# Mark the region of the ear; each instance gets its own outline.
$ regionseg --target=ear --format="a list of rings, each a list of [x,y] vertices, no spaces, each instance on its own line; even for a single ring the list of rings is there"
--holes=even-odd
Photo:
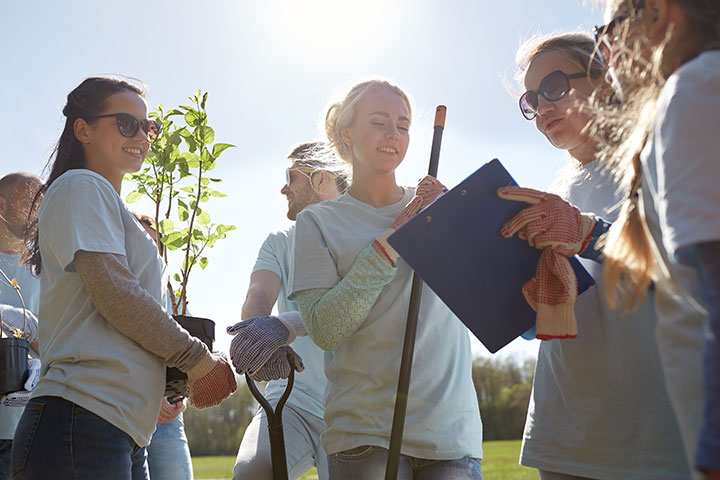
[[[91,137],[90,126],[85,119],[81,118],[77,118],[73,125],[74,134],[77,140],[81,143],[86,144],[90,142]]]
[[[648,18],[647,22],[648,28],[648,37],[654,44],[664,40],[671,23],[673,23],[671,12],[668,4],[668,0],[647,0],[645,8]]]
[[[346,126],[346,128],[342,128],[340,132],[341,137],[346,144],[350,147],[352,147],[352,139],[349,132],[349,130]]]

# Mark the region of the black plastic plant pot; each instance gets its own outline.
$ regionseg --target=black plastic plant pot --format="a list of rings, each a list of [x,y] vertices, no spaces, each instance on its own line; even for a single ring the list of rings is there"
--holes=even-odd
[[[0,394],[4,395],[8,393],[24,390],[24,385],[28,377],[28,361],[29,344],[27,340],[13,337],[0,339]]]
[[[173,315],[174,319],[186,330],[193,336],[201,340],[212,352],[212,347],[215,336],[215,322],[209,319],[180,315]],[[187,375],[183,372],[176,368],[168,367],[166,370],[166,383],[165,396],[188,396],[187,385]]]

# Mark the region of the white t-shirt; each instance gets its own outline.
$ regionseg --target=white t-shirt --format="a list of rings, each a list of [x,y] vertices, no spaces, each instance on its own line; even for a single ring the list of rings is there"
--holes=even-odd
[[[592,261],[580,258],[597,283],[578,298],[575,309],[578,326],[578,338],[541,341],[519,463],[535,468],[582,477],[612,480],[680,479],[689,477],[689,470],[683,454],[678,427],[666,390],[654,333],[656,324],[651,291],[648,300],[637,312],[625,315],[607,306],[602,288],[602,265]],[[622,197],[617,191],[611,177],[598,161],[583,166],[566,169],[551,189],[585,212],[591,212],[611,222],[617,218],[617,209],[612,209]]]
[[[694,461],[703,412],[702,354],[704,347],[703,330],[708,322],[707,313],[695,300],[700,297],[695,271],[676,262],[675,257],[678,248],[705,241],[720,240],[720,154],[717,149],[720,131],[717,113],[720,106],[720,50],[703,53],[677,70],[667,81],[660,96],[654,129],[641,156],[643,167],[642,202],[646,221],[654,241],[656,258],[662,269],[655,281],[657,291],[658,341],[668,388],[683,436],[687,457]]]
[[[305,368],[303,372],[296,373],[291,395],[288,399],[288,403],[300,408],[322,419],[324,411],[322,404],[322,400],[327,382],[324,371],[324,358],[325,352],[315,345],[309,336],[297,337],[290,345],[301,357]],[[268,270],[280,276],[282,282],[278,298],[278,312],[283,313],[298,310],[297,304],[287,298],[289,293],[287,289],[291,276],[293,265],[292,257],[295,237],[295,227],[293,226],[286,230],[271,233],[264,242],[259,252],[253,271]],[[268,382],[264,395],[269,400],[278,400],[284,392],[287,384],[287,379]]]
[[[412,272],[406,263],[400,259],[395,277],[381,292],[366,319],[355,332],[329,355],[326,371],[328,383],[324,401],[327,430],[321,437],[322,446],[331,454],[364,445],[374,445],[388,448],[397,387],[401,353],[409,304]],[[418,458],[445,460],[468,456],[482,458],[482,425],[471,374],[471,352],[467,329],[429,288],[424,286],[422,296],[402,448],[403,454]],[[297,218],[294,280],[291,288],[293,292],[316,288],[331,288],[347,274],[359,253],[387,230],[413,196],[414,189],[406,189],[403,199],[398,203],[381,208],[374,208],[354,198],[347,193],[335,199],[307,207]]]
[[[21,292],[26,309],[37,315],[39,301],[40,287],[38,278],[33,276],[29,267],[20,264],[21,254],[9,254],[0,252],[0,267],[10,279],[14,278],[18,280]],[[24,409],[19,407],[7,407],[0,405],[0,439],[7,440],[12,440],[18,423]],[[4,280],[0,284],[0,303],[20,308],[22,303],[13,288],[5,285]]]
[[[93,412],[126,433],[140,446],[147,445],[155,428],[165,381],[165,366],[159,358],[119,332],[97,312],[73,264],[75,253],[80,250],[124,255],[127,259],[130,270],[143,288],[162,306],[166,305],[165,266],[153,241],[135,219],[112,186],[105,178],[89,170],[80,169],[67,172],[58,178],[47,191],[39,211],[39,243],[42,260],[39,340],[43,373],[32,396],[58,396],[75,403]]]

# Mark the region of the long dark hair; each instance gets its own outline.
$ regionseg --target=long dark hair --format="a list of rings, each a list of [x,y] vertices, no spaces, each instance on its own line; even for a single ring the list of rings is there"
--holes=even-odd
[[[48,161],[45,170],[50,172],[47,179],[34,198],[27,225],[25,235],[27,246],[27,251],[24,260],[29,265],[37,276],[41,270],[41,257],[39,249],[37,222],[37,211],[41,200],[45,192],[56,179],[69,170],[84,168],[87,163],[82,145],[74,135],[74,122],[79,118],[89,118],[102,114],[107,105],[107,101],[110,96],[125,91],[133,92],[144,98],[146,90],[143,86],[138,86],[120,78],[112,77],[92,77],[86,79],[72,91],[68,94],[66,103],[62,111],[66,119],[63,131]]]

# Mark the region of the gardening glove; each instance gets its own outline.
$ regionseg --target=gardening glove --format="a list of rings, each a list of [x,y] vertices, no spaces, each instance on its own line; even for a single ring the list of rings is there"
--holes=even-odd
[[[27,403],[35,387],[40,376],[40,371],[41,361],[38,359],[28,359],[28,378],[24,385],[24,391],[14,392],[2,397],[0,402],[3,406],[18,407],[24,407]]]
[[[176,403],[171,404],[166,397],[163,397],[160,412],[158,417],[157,424],[161,424],[173,420],[179,416],[186,408],[185,400],[184,399]]]
[[[0,304],[0,319],[2,322],[2,330],[4,335],[8,337],[14,337],[14,331],[17,329],[24,333],[23,337],[30,343],[36,342],[38,333],[38,319],[33,313],[25,308],[25,320],[23,317],[23,309],[5,304]]]
[[[270,381],[289,377],[291,369],[300,372],[304,371],[304,365],[300,356],[289,346],[285,346],[278,349],[258,371],[253,374],[249,374],[253,380],[262,381]]]
[[[400,214],[395,220],[388,231],[377,237],[374,243],[384,255],[391,265],[396,265],[399,255],[387,241],[388,237],[407,223],[413,217],[418,213],[431,204],[443,193],[449,191],[438,180],[431,176],[426,176],[419,182],[415,192],[415,195]]]
[[[502,226],[501,234],[507,238],[517,234],[519,238],[526,240],[532,246],[542,251],[534,277],[522,287],[523,293],[528,303],[536,312],[536,338],[544,340],[556,338],[573,338],[577,336],[577,325],[574,313],[574,305],[577,298],[577,280],[568,258],[583,252],[589,243],[597,220],[593,215],[581,213],[577,208],[555,195],[531,189],[512,186],[498,188],[498,196],[505,199],[530,203],[531,207],[524,209]]]
[[[288,345],[298,336],[306,335],[299,312],[287,312],[276,316],[257,317],[245,320],[227,328],[227,333],[235,336],[231,342],[230,355],[232,362],[238,374],[248,373],[252,376],[281,347]]]
[[[205,408],[219,404],[226,398],[236,390],[237,386],[233,372],[231,367],[224,355],[218,352],[214,352],[209,354],[187,372],[189,397],[191,405],[197,408]]]

